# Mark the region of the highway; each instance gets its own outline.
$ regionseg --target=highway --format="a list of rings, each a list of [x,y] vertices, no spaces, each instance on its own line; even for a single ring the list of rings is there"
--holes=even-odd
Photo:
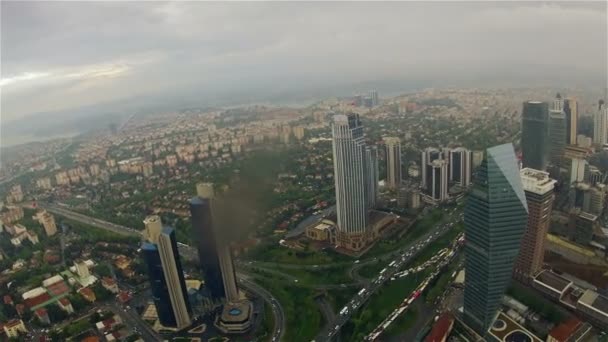
[[[285,326],[286,322],[283,308],[278,301],[272,294],[250,280],[247,275],[237,272],[237,278],[241,286],[250,292],[262,298],[271,306],[275,323],[274,330],[272,334],[272,342],[281,341],[285,332]],[[38,203],[38,207],[60,216],[98,228],[114,232],[118,234],[136,236],[141,236],[141,232],[134,229],[91,217],[83,214],[74,212],[60,206]],[[180,243],[178,247],[180,255],[183,259],[191,261],[198,261],[198,251],[193,247]],[[133,312],[129,311],[128,315],[129,321],[135,320],[139,320],[142,324],[147,325],[141,318],[133,316]],[[146,327],[140,328],[140,333],[148,335],[149,331],[146,332]],[[120,310],[125,314],[128,312]]]
[[[313,341],[331,341],[343,326],[360,307],[364,305],[366,301],[397,273],[401,267],[407,264],[412,260],[428,245],[433,242],[439,237],[451,229],[456,223],[462,219],[462,213],[455,214],[453,209],[452,213],[440,224],[426,234],[416,240],[407,248],[397,255],[397,257],[390,262],[370,284],[362,288],[362,290],[351,299],[346,306],[342,309],[333,323],[326,325],[330,328],[322,329]]]

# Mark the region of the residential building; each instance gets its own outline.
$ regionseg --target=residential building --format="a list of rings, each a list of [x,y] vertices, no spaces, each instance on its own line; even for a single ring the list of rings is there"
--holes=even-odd
[[[401,148],[401,143],[399,138],[393,137],[384,137],[383,140],[385,145],[386,157],[386,182],[388,187],[395,190],[400,186],[402,178]]]
[[[523,102],[522,119],[522,134],[521,139],[522,159],[523,167],[527,167],[542,171],[546,170],[548,158],[548,148],[549,141],[548,137],[549,129],[549,119],[548,106],[546,102],[532,101]]]
[[[564,148],[566,144],[566,120],[565,113],[560,110],[549,110],[549,161],[554,165],[561,165],[561,160],[563,156]]]
[[[519,255],[514,265],[513,276],[517,279],[525,283],[530,283],[532,279],[542,268],[545,249],[544,244],[550,221],[553,202],[555,196],[553,191],[556,181],[550,178],[547,172],[527,168],[523,168],[520,173],[528,207],[528,217],[527,226],[521,241]]]
[[[57,303],[59,307],[67,313],[69,314],[74,313],[74,309],[71,303],[68,298],[64,297],[60,299],[59,299],[58,303]]]
[[[37,220],[42,224],[44,229],[47,236],[52,236],[56,234],[57,233],[57,229],[56,224],[54,218],[54,216],[46,211],[47,210],[43,210],[39,212],[38,212],[36,216]]]
[[[4,333],[10,338],[18,338],[21,333],[25,334],[29,332],[28,331],[24,324],[22,320],[13,319],[13,320],[8,321],[3,327]]]
[[[521,239],[525,229],[528,216],[528,208],[517,161],[512,144],[504,144],[487,149],[485,157],[476,174],[472,189],[466,204],[464,217],[466,241],[465,248],[465,265],[466,273],[464,293],[464,309],[463,314],[465,322],[478,333],[483,336],[494,321],[511,276],[514,262],[518,255]]]

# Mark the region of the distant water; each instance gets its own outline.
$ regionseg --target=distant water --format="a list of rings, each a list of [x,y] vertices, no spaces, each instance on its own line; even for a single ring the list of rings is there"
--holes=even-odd
[[[80,134],[80,132],[72,132],[60,134],[52,135],[41,136],[37,135],[17,134],[11,134],[2,130],[0,137],[0,147],[7,147],[19,145],[34,142],[42,142],[62,138],[71,138],[76,136]]]

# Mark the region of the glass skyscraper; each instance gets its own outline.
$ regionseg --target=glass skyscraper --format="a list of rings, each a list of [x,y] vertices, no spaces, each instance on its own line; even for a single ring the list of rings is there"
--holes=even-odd
[[[532,101],[523,102],[522,121],[522,129],[521,144],[523,161],[523,166],[543,171],[546,170],[549,152],[549,141],[548,137],[549,129],[549,118],[548,105],[546,102]]]
[[[464,297],[464,319],[467,324],[483,336],[494,321],[503,296],[511,278],[514,261],[518,255],[521,238],[525,230],[528,216],[528,210],[519,170],[512,144],[504,144],[487,149],[485,158],[476,173],[476,177],[466,204],[464,217],[466,241],[465,248],[465,267],[466,271]]]
[[[190,316],[192,311],[188,299],[186,287],[182,268],[177,247],[177,242],[175,236],[175,232],[173,228],[165,227],[158,237],[158,242],[150,241],[145,241],[142,245],[142,253],[144,261],[147,266],[153,300],[155,305],[160,323],[164,326],[182,328],[191,324]]]

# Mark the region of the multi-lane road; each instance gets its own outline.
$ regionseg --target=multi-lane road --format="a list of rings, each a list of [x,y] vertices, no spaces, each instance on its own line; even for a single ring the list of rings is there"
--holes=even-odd
[[[284,311],[277,299],[269,292],[255,283],[245,275],[237,272],[237,278],[241,286],[248,291],[262,298],[271,307],[274,318],[274,330],[272,333],[272,341],[281,341],[285,332],[285,327],[286,323]],[[37,203],[38,207],[43,208],[52,213],[78,222],[87,224],[91,226],[110,231],[118,234],[136,236],[141,236],[141,232],[132,228],[116,224],[95,218],[55,205],[51,205],[43,203]],[[196,249],[190,246],[180,243],[178,246],[180,256],[186,260],[194,261],[198,260],[198,253]],[[135,317],[132,312],[123,311],[130,321],[137,320],[141,321],[140,317]],[[146,327],[142,327],[139,323],[140,328],[140,332],[150,337],[149,332],[145,331]]]
[[[419,252],[453,227],[462,217],[459,212],[454,213],[454,209],[451,214],[447,218],[442,221],[445,223],[437,225],[427,233],[414,241],[392,260],[369,285],[362,288],[347,304],[336,317],[335,321],[328,325],[326,329],[322,329],[320,333],[316,336],[315,341],[331,341],[339,332],[345,323],[349,321],[352,315],[376,292],[396,273],[398,272],[401,267],[407,264],[416,257]]]

